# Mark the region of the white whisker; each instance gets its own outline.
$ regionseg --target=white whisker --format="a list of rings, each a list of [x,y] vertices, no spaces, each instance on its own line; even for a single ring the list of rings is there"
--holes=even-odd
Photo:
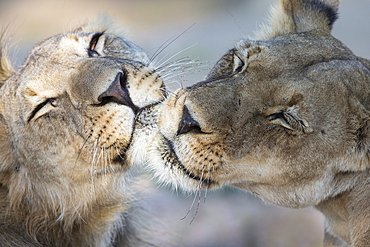
[[[194,44],[189,46],[188,47],[183,49],[184,50],[181,50],[170,57],[164,61],[162,63],[155,66],[157,68],[163,67],[164,65],[165,64],[169,62],[167,61],[169,61],[180,54],[192,48],[198,44]],[[159,59],[159,63],[162,59],[163,61],[163,57],[160,61]],[[165,55],[164,57],[168,56],[169,55]],[[189,56],[185,57],[188,58],[188,57]]]
[[[195,203],[197,196],[199,192],[198,189],[195,193],[194,199],[193,200],[185,216],[182,218],[180,219],[183,220],[187,218],[187,217],[190,213]]]
[[[195,23],[192,25],[184,31],[178,35],[172,38],[172,37],[162,44],[153,55],[150,59],[149,63],[150,63],[161,53],[170,45],[176,40],[189,30],[191,28],[195,25]]]

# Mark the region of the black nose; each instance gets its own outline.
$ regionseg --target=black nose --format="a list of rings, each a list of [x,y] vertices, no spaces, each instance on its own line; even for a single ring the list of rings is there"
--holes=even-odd
[[[127,79],[126,75],[122,72],[119,72],[116,76],[114,80],[107,90],[98,97],[98,99],[101,103],[98,105],[103,105],[112,102],[128,106],[133,110],[135,114],[138,112],[139,108],[132,101],[130,97],[129,92],[127,88]]]
[[[193,133],[203,133],[199,124],[190,114],[188,109],[186,105],[185,105],[183,109],[183,114],[178,128],[177,135],[185,134],[190,132]]]

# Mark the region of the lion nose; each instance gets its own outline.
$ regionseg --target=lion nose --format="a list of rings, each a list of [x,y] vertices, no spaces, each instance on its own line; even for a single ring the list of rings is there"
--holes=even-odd
[[[122,72],[119,72],[116,76],[112,83],[107,90],[100,95],[99,95],[98,99],[101,103],[99,104],[102,105],[106,104],[110,102],[114,102],[120,104],[128,106],[133,110],[135,114],[138,112],[139,108],[132,101],[127,88],[127,79],[126,75]]]
[[[178,128],[177,135],[185,134],[190,132],[193,133],[204,133],[201,129],[200,125],[199,124],[191,115],[186,105],[185,105],[183,109],[183,114]]]

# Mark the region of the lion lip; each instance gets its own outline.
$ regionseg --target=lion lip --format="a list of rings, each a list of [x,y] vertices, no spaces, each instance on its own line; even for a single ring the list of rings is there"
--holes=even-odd
[[[165,164],[169,165],[171,169],[177,169],[186,177],[192,180],[198,181],[200,186],[204,186],[208,188],[213,185],[217,185],[217,182],[209,178],[204,177],[196,174],[189,170],[180,160],[175,151],[173,144],[170,140],[163,136],[163,139],[164,143],[168,148],[168,155],[164,156],[162,156],[162,157],[164,164]],[[168,158],[170,155],[171,157],[172,162],[165,161],[165,157]]]

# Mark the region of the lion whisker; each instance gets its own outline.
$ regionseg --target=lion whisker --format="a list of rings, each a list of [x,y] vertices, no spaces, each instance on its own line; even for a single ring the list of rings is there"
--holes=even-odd
[[[190,60],[189,57],[191,56],[186,56],[182,58],[180,58],[176,60],[169,62],[170,60],[189,49],[194,47],[197,44],[194,44],[176,53],[168,58],[169,59],[164,60],[165,56],[160,60],[157,62],[162,62],[157,64],[159,65],[155,66],[157,71],[164,67],[168,64],[168,65],[175,64],[182,61],[186,59],[189,60]],[[165,61],[162,61],[163,60]]]
[[[115,149],[117,154],[119,158],[124,159],[124,157],[122,157],[121,153],[117,146],[115,146]]]
[[[161,71],[159,70],[166,67],[164,66],[166,63],[169,64],[180,62],[184,59],[189,59],[189,56],[186,56],[175,60],[170,62],[168,62],[176,56],[180,54],[180,52],[179,52],[174,55],[167,59],[166,59],[168,55],[163,56],[160,60],[155,63],[153,63],[153,65],[155,68],[156,72]],[[164,60],[165,59],[167,60]]]
[[[169,45],[173,43],[176,39],[172,40],[174,38],[172,37],[171,37],[168,39],[160,45],[156,51],[154,52],[152,56],[149,60],[146,66],[149,66],[159,54],[163,52]]]
[[[206,202],[207,194],[209,187],[209,183],[206,183],[206,185],[204,197],[204,203]],[[206,176],[205,174],[205,179],[207,182],[210,176],[210,171],[209,166],[212,164],[208,164],[208,170]]]
[[[190,71],[191,72],[194,70],[191,68],[180,68],[182,69],[174,70],[167,71],[161,74],[162,79],[168,78],[169,76],[174,77],[181,75],[186,73],[187,75]]]
[[[112,161],[111,163],[112,157],[111,150],[107,151],[106,149],[105,153],[106,151],[106,161],[105,166],[106,164],[107,168],[113,169],[111,168],[112,166]]]
[[[191,28],[195,25],[195,23],[193,24],[181,33],[178,35],[170,38],[163,43],[154,53],[150,59],[148,65],[153,62],[156,57],[160,54],[169,46],[180,37],[184,34]]]
[[[83,221],[81,222],[85,222],[83,223],[87,224],[87,221],[83,218],[79,212],[79,211],[75,205],[72,199],[71,202],[71,203],[74,209],[75,209],[75,213],[79,216],[77,217]]]
[[[88,135],[86,139],[84,140],[83,144],[82,144],[77,156],[75,162],[75,166],[77,162],[82,153],[83,149],[86,145],[88,141],[91,137],[93,135],[89,134],[91,135]]]
[[[96,168],[95,168],[97,163],[98,163],[99,158],[98,157],[99,147],[97,146],[98,142],[98,140],[96,140],[93,145],[93,154],[91,164],[91,170],[90,174],[91,180],[91,198],[94,198],[96,194],[94,178],[95,177],[94,175]]]
[[[177,62],[173,62],[175,63],[168,64],[160,68],[158,68],[157,72],[160,73],[162,78],[169,74],[172,75],[174,74],[187,72],[188,73],[193,73],[200,72],[207,68],[207,67],[206,63],[200,62],[197,60],[186,60],[188,61]]]
[[[189,215],[193,208],[196,200],[197,200],[197,206],[195,210],[194,215],[189,224],[190,226],[195,219],[199,211],[201,201],[202,193],[202,188],[204,181],[206,181],[208,176],[210,172],[208,170],[206,177],[204,178],[205,165],[203,165],[201,174],[198,186],[198,188],[195,192],[194,198],[191,205],[186,214],[181,220],[183,220]],[[205,204],[207,194],[208,186],[209,186],[207,182],[206,184],[206,188],[204,198],[204,202]]]
[[[199,182],[198,187],[198,200],[196,209],[193,217],[189,224],[190,226],[195,219],[199,211],[201,201],[202,193],[202,187],[205,180],[206,179],[203,179],[205,167],[203,164],[202,171]],[[205,194],[204,203],[206,198],[206,193],[205,191]],[[208,187],[208,183],[206,183],[207,185],[207,189]]]
[[[198,197],[197,206],[193,217],[189,224],[190,226],[192,223],[195,219],[198,213],[200,205],[201,199],[202,191],[198,191]],[[196,199],[196,198],[197,197],[193,198]]]
[[[194,194],[194,198],[185,216],[182,218],[180,219],[183,220],[187,218],[187,217],[190,213],[194,205],[197,198],[197,196],[199,192],[197,189]]]

